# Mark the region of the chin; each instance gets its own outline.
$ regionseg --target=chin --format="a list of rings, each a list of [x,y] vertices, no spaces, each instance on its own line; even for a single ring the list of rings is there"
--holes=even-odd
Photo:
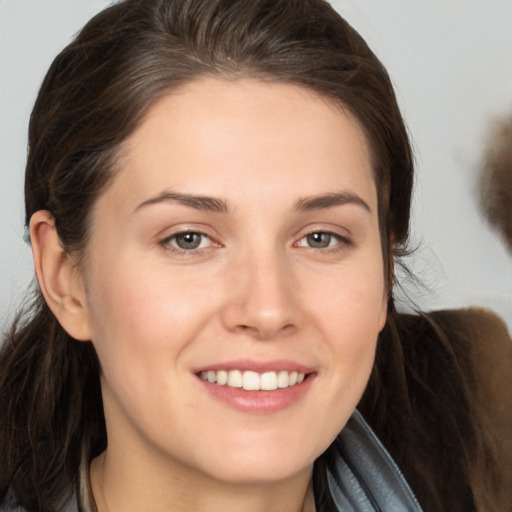
[[[327,447],[314,447],[309,438],[309,443],[296,440],[292,443],[282,439],[278,443],[274,442],[263,443],[261,439],[259,443],[248,441],[242,449],[239,447],[223,448],[203,461],[203,469],[209,476],[221,481],[238,485],[249,484],[270,484],[289,479],[301,472],[310,471],[315,460]]]
[[[217,466],[216,471],[209,474],[216,480],[235,485],[267,485],[284,481],[292,478],[299,473],[310,470],[314,461],[300,461],[296,460],[284,461],[282,460],[276,461],[275,457],[268,460],[257,462],[249,462],[233,465],[224,463]]]

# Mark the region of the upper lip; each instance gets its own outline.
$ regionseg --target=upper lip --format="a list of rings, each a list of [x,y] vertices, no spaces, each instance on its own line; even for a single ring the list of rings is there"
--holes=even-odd
[[[205,371],[218,371],[222,370],[227,371],[233,370],[248,371],[253,371],[258,373],[285,371],[291,372],[295,371],[299,373],[309,374],[314,371],[312,368],[296,362],[288,360],[270,360],[266,361],[244,360],[236,360],[224,362],[214,363],[199,367],[194,369],[194,373],[199,373]]]

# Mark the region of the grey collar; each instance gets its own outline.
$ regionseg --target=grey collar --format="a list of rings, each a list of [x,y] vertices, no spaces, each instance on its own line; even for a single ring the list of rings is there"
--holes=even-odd
[[[324,484],[328,489],[329,497],[323,506],[316,505],[319,512],[421,512],[421,508],[395,462],[358,411],[356,410],[336,440],[322,457],[323,463],[316,467],[325,472]]]

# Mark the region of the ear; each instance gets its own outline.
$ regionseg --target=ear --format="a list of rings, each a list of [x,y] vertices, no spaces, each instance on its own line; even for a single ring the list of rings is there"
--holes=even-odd
[[[396,236],[394,232],[390,232],[390,244],[388,262],[388,273],[387,294],[388,299],[391,297],[394,284],[395,276],[395,258],[396,240]]]
[[[385,277],[387,281],[384,292],[381,315],[379,325],[379,333],[383,329],[386,324],[389,306],[389,304],[392,299],[392,295],[395,276],[394,263],[395,265],[395,256],[394,258],[396,243],[396,237],[394,232],[390,232],[388,259]]]
[[[380,333],[386,324],[388,311],[388,305],[389,299],[387,294],[383,295],[382,306],[380,313],[378,325],[379,334]]]
[[[53,216],[47,211],[41,210],[33,214],[30,221],[30,233],[35,270],[42,293],[49,307],[61,325],[68,334],[77,340],[90,340],[90,332],[85,304],[85,291],[81,274],[73,263],[73,258],[64,248],[57,233]]]

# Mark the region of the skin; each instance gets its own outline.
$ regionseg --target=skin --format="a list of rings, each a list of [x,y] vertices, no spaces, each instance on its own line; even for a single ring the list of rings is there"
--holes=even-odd
[[[344,426],[362,394],[372,368],[377,337],[385,322],[387,299],[377,215],[377,196],[367,143],[357,122],[332,102],[295,85],[270,83],[249,79],[226,81],[207,77],[172,93],[153,105],[136,131],[125,141],[118,175],[99,198],[92,213],[91,236],[82,268],[78,274],[57,247],[52,219],[47,212],[38,212],[31,221],[36,267],[45,296],[67,330],[79,339],[92,339],[101,363],[108,448],[91,466],[91,485],[100,511],[299,511],[302,505],[314,462]],[[240,359],[259,363],[285,359],[310,368],[308,390],[286,407],[270,412],[242,411],[208,393],[196,369]],[[170,193],[214,198],[223,211],[211,211],[200,201],[191,206]],[[179,249],[176,233],[195,232],[201,243],[196,250]],[[313,248],[311,232],[321,232],[321,245]]]

